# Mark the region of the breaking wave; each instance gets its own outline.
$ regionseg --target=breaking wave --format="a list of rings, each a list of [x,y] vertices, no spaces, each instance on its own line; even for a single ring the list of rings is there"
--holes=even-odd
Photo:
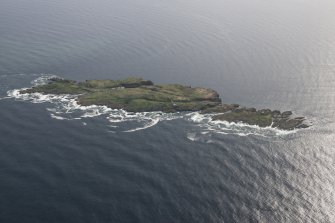
[[[169,114],[161,112],[143,112],[137,113],[131,112],[127,112],[121,109],[112,109],[105,106],[92,105],[90,106],[82,106],[78,104],[76,100],[79,95],[72,95],[64,94],[60,95],[35,93],[21,93],[21,91],[28,88],[9,90],[7,93],[7,98],[13,98],[17,100],[26,101],[33,103],[50,103],[50,108],[48,105],[47,109],[50,113],[51,118],[59,120],[81,120],[100,116],[105,118],[107,120],[107,124],[112,123],[109,127],[116,129],[117,127],[120,131],[127,132],[132,132],[152,127],[159,123],[160,121],[169,120],[180,118],[179,114]],[[48,83],[49,79],[57,77],[56,75],[43,75],[30,82],[33,86],[42,85]],[[83,121],[83,126],[87,125],[87,123]]]
[[[12,97],[0,97],[0,100],[10,99]]]
[[[141,113],[128,112],[121,109],[112,109],[105,106],[99,106],[95,105],[87,106],[82,106],[78,104],[76,100],[79,95],[61,95],[34,93],[21,93],[21,91],[28,88],[9,90],[6,98],[13,98],[16,100],[28,101],[32,103],[49,103],[47,109],[50,113],[51,118],[59,120],[82,120],[97,117],[102,117],[106,120],[105,124],[111,129],[110,132],[115,132],[119,131],[124,132],[133,132],[153,127],[162,121],[166,121],[176,119],[183,119],[195,124],[198,128],[199,132],[192,132],[187,134],[187,138],[192,141],[201,141],[204,137],[213,134],[221,134],[225,135],[232,134],[240,136],[246,136],[253,135],[265,137],[282,136],[294,133],[297,131],[285,131],[270,127],[261,128],[261,127],[254,125],[249,125],[241,123],[231,123],[224,121],[212,121],[212,115],[208,114],[200,114],[199,112],[185,113],[179,113],[149,112],[139,112]],[[45,84],[52,78],[59,77],[55,75],[44,74],[30,82],[34,86]],[[82,122],[84,126],[88,125],[87,122]],[[0,98],[1,100],[5,98]]]

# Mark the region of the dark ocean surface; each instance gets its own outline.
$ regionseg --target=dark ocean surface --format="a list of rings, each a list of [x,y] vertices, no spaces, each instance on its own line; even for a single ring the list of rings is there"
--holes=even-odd
[[[212,0],[202,1],[180,0],[47,0],[0,0],[0,223],[103,222],[183,223],[250,222],[335,222],[335,0],[283,0],[279,1],[249,0]],[[286,132],[275,129],[224,123],[214,123],[198,113],[165,114],[153,113],[132,114],[96,106],[80,108],[70,96],[18,95],[18,89],[41,83],[53,75],[75,80],[96,79],[117,79],[134,76],[150,79],[156,83],[178,83],[215,89],[226,103],[237,103],[247,106],[285,110],[291,110],[297,115],[307,117],[312,127],[306,130]]]

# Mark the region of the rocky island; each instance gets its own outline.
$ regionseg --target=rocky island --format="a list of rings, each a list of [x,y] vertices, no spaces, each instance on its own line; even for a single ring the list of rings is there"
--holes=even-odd
[[[306,128],[309,126],[304,123],[305,117],[293,117],[292,111],[281,112],[276,110],[272,111],[269,109],[256,110],[255,108],[246,108],[236,104],[231,105],[222,103],[218,93],[215,90],[198,87],[185,86],[177,84],[154,85],[152,81],[139,78],[130,78],[122,80],[87,80],[83,82],[79,82],[57,78],[52,78],[47,84],[35,86],[29,89],[22,90],[20,93],[24,94],[29,93],[56,94],[69,94],[78,95],[77,103],[84,106],[95,105],[103,105],[115,109],[123,109],[130,112],[146,112],[157,111],[168,112],[199,111],[204,114],[213,114],[212,119],[214,121],[218,120],[232,122],[240,122],[252,125],[257,125],[261,127],[265,127],[270,126],[285,130],[292,130],[298,128]]]

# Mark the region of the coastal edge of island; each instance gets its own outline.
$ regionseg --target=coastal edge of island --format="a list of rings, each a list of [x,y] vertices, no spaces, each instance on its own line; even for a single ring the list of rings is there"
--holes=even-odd
[[[237,104],[223,104],[218,93],[214,90],[200,87],[194,87],[177,84],[173,84],[155,85],[152,81],[139,78],[132,77],[121,80],[88,80],[81,82],[59,78],[50,78],[48,83],[21,90],[20,93],[25,94],[31,93],[52,94],[60,95],[65,94],[78,95],[76,100],[78,104],[83,106],[96,105],[106,106],[113,109],[122,109],[129,112],[148,112],[159,111],[167,113],[178,112],[197,111],[203,114],[212,114],[212,121],[223,121],[239,123],[239,122],[251,125],[256,125],[260,127],[271,127],[283,130],[291,130],[305,128],[309,127],[305,117],[294,117],[291,111],[281,112],[277,110],[249,108],[243,107]]]

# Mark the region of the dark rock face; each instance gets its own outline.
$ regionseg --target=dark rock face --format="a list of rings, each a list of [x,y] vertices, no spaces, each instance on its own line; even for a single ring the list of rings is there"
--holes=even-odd
[[[244,108],[237,104],[222,104],[219,94],[215,90],[205,88],[186,86],[176,84],[160,85],[155,85],[149,80],[144,80],[141,78],[130,78],[122,80],[88,80],[84,82],[79,82],[57,78],[52,78],[48,84],[37,86],[20,92],[22,93],[65,94],[71,94],[78,95],[77,102],[82,105],[86,106],[91,105],[104,105],[116,109],[122,109],[133,112],[138,112],[161,111],[166,112],[189,111],[200,111],[204,114],[215,114],[212,118],[213,122],[217,120],[232,122],[241,122],[252,125],[257,125],[261,127],[265,127],[270,126],[286,130],[291,130],[297,128],[306,128],[309,126],[304,123],[305,117],[292,117],[292,111],[281,112],[277,110],[272,111],[269,109]]]
[[[288,117],[292,115],[292,112],[290,111],[286,111],[282,113],[282,117]]]
[[[292,130],[296,128],[307,128],[308,126],[308,125],[304,123],[305,119],[304,117],[298,117],[292,118],[292,117],[287,115],[288,113],[285,115],[287,116],[278,117],[274,118],[273,121],[273,127],[276,127],[280,129]]]
[[[247,108],[246,111],[251,112],[256,112],[257,111],[256,108]]]

